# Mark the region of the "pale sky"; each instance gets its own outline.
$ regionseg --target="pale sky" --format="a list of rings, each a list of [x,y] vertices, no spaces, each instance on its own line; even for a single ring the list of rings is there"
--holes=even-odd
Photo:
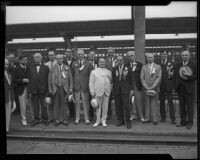
[[[35,6],[37,7],[29,6],[6,6],[6,24],[34,23],[55,22],[79,21],[97,20],[130,19],[131,17],[131,6],[73,6]],[[197,2],[193,1],[183,2],[173,2],[167,6],[146,6],[146,18],[167,17],[197,17]],[[102,40],[109,40],[109,38],[120,39],[120,37],[114,36],[105,36]],[[121,39],[125,39],[134,38],[134,35],[128,36],[121,36]],[[166,37],[170,37],[174,38],[175,35],[166,35],[162,38]],[[77,37],[76,40],[84,40],[83,37]],[[192,34],[194,35],[190,35],[191,38],[196,38],[196,34]],[[185,34],[179,35],[181,39],[183,35],[184,39]],[[147,35],[146,38],[152,37],[152,35]],[[93,38],[96,37],[89,37],[89,40]],[[44,41],[50,41],[49,38]],[[37,42],[37,38],[36,40],[33,42]],[[188,34],[186,34],[187,39]],[[97,37],[98,38],[102,39],[103,38]],[[156,34],[154,37],[156,38]],[[176,36],[175,38],[179,38]]]

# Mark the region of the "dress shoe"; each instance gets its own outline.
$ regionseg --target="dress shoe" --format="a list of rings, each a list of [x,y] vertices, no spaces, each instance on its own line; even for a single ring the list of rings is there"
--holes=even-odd
[[[119,127],[125,124],[121,122],[120,122],[115,125],[118,127]]]
[[[41,122],[39,120],[35,120],[31,122],[33,123],[30,124],[30,127],[33,127],[39,124]]]
[[[132,115],[130,118],[130,120],[134,120],[138,118],[137,117],[136,115]]]
[[[85,122],[88,126],[90,123],[90,121],[89,120],[85,120]]]
[[[176,121],[175,120],[171,120],[171,122],[172,124],[176,124]]]
[[[54,125],[55,125],[55,127],[59,126],[60,122],[58,121],[56,121]]]
[[[22,124],[26,126],[27,125],[27,121],[22,119],[22,121],[21,119]]]
[[[96,127],[100,124],[96,122],[97,123],[94,123],[93,127]]]
[[[63,125],[68,126],[69,125],[67,121],[65,121],[64,120]]]
[[[106,122],[102,122],[102,126],[107,127],[107,126]]]
[[[106,120],[110,120],[111,118],[111,116],[107,116]]]
[[[158,125],[158,122],[153,122],[154,125]]]
[[[77,125],[79,124],[79,120],[75,120],[74,124]]]
[[[187,129],[191,129],[193,125],[191,124],[187,124]]]
[[[144,122],[145,121],[144,118],[141,118],[141,122]]]
[[[166,119],[161,119],[160,122],[166,122]]]
[[[52,120],[48,120],[48,123],[50,123],[54,121],[53,118]]]
[[[127,129],[130,129],[131,127],[131,123],[127,123]]]
[[[175,126],[178,127],[182,127],[186,126],[186,123],[181,123],[180,121],[180,123]]]
[[[143,123],[150,123],[150,120],[144,119]]]
[[[50,125],[49,124],[49,122],[47,121],[43,121],[43,124],[46,126]]]

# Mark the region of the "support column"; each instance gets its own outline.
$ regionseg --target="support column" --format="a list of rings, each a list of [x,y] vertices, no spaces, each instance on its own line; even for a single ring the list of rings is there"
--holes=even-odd
[[[132,8],[133,12],[134,16],[133,14],[134,22],[134,43],[136,58],[136,60],[144,64],[145,62],[145,27],[146,29],[145,24],[145,6],[135,6],[133,10],[133,6]]]
[[[72,45],[71,44],[71,39],[74,37],[71,35],[67,34],[66,33],[63,37],[65,41],[65,47],[71,49]]]

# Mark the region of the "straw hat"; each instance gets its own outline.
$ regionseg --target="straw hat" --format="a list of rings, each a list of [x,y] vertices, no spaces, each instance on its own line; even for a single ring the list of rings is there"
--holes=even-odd
[[[99,107],[99,100],[96,98],[92,98],[91,102],[90,102],[93,108],[95,108],[95,109]]]
[[[65,98],[65,102],[72,102],[74,100],[73,95],[71,92],[68,92]]]
[[[179,73],[180,77],[186,80],[187,78],[188,80],[188,77],[193,75],[193,73],[190,67],[188,66],[182,66],[179,71]]]
[[[158,93],[154,90],[148,90],[146,91],[147,95],[152,96],[154,96]]]

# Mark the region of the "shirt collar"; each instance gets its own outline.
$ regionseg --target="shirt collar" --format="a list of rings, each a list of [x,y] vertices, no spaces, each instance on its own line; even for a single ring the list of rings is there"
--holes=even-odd
[[[21,64],[20,62],[21,69],[22,68],[26,68],[26,66]]]
[[[189,60],[185,62],[183,62],[183,65],[187,65],[189,61]]]

